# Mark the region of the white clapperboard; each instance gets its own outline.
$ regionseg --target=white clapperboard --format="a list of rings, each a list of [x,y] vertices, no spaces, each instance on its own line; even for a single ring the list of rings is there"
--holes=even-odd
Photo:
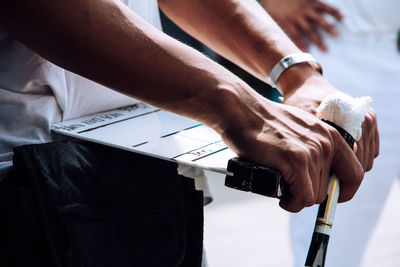
[[[143,103],[137,103],[137,104],[86,116],[53,124],[52,131],[60,134],[101,144],[150,156],[217,172],[227,174],[226,167],[229,160],[237,155],[225,145],[218,134],[208,127],[190,119],[159,109]]]

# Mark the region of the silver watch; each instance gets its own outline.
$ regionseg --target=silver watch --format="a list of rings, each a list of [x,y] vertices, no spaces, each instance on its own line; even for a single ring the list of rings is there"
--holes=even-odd
[[[271,86],[275,87],[277,81],[283,72],[290,67],[296,64],[303,63],[308,63],[316,70],[322,74],[322,68],[321,66],[310,53],[303,53],[298,53],[289,55],[280,60],[273,68],[271,71],[268,81]]]

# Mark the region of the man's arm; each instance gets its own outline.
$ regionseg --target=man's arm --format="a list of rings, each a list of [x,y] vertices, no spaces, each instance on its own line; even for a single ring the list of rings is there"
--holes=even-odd
[[[260,79],[266,82],[270,72],[275,64],[284,57],[290,54],[301,52],[289,39],[281,29],[265,11],[262,6],[254,0],[249,1],[231,0],[221,0],[217,1],[209,0],[195,0],[191,1],[179,0],[158,0],[159,4],[164,13],[186,31],[223,56],[240,66]],[[293,71],[293,75],[302,75],[304,80],[312,75],[321,76],[305,64],[302,66],[295,66],[294,68],[304,69],[298,73]],[[289,85],[278,83],[278,89],[284,94],[289,93]],[[282,78],[280,81],[287,80]]]
[[[273,66],[281,59],[289,54],[301,52],[288,38],[278,26],[255,0],[215,0],[158,0],[163,11],[180,26],[185,30],[231,61],[242,67],[260,79],[266,81]],[[281,75],[276,84],[277,89],[282,93],[285,99],[284,103],[295,106],[316,115],[317,108],[325,96],[338,91],[317,72],[306,63],[294,65],[287,70]],[[379,152],[379,135],[376,120],[376,114],[371,108],[365,118],[362,138],[358,143],[357,157],[365,170],[371,169],[375,158]],[[318,2],[310,4],[317,10],[327,12],[339,18],[340,16],[336,11]],[[319,22],[329,29],[333,28],[322,21],[318,16]],[[295,0],[291,2],[286,1],[287,5],[297,2]],[[277,5],[278,1],[270,4]]]
[[[325,197],[330,167],[342,178],[341,202],[351,199],[361,182],[364,172],[353,152],[347,146],[337,131],[317,119],[312,115],[296,108],[271,102],[258,95],[241,80],[214,62],[192,49],[165,35],[145,22],[120,2],[116,0],[73,0],[65,1],[43,0],[3,0],[0,4],[0,23],[6,31],[44,57],[58,65],[128,95],[162,108],[194,119],[206,124],[216,130],[224,140],[238,155],[252,160],[260,164],[279,169],[291,186],[292,196],[281,200],[280,205],[290,211],[298,211],[306,206],[322,202]],[[276,39],[282,38],[278,33]]]

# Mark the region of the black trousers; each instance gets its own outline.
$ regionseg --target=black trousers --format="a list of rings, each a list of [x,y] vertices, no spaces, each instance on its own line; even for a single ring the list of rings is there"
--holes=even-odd
[[[177,175],[176,164],[92,143],[78,143],[68,142],[24,146],[14,149],[13,172],[0,186],[0,267],[55,266],[92,267],[158,266],[201,266],[203,231],[203,197],[201,191],[195,191],[193,180]]]

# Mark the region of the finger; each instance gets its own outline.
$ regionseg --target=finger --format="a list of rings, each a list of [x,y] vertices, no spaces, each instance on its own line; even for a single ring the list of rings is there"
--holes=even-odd
[[[312,10],[308,10],[310,11],[307,11],[307,17],[312,21],[314,25],[316,25],[320,27],[326,31],[331,35],[333,36],[337,36],[339,33],[336,27],[333,25],[327,22],[323,16],[319,13]]]
[[[321,171],[321,164],[317,161],[319,160],[315,160],[310,166],[310,170],[309,174],[312,184],[314,200],[313,198],[313,204],[317,203],[317,201],[319,197],[319,193],[321,178],[322,178]]]
[[[321,203],[325,197],[326,193],[326,189],[328,178],[325,174],[327,168],[326,166],[331,164],[323,164],[323,155],[327,154],[325,150],[323,145],[320,146],[316,145],[314,147],[309,149],[310,157],[310,161],[311,163],[309,167],[310,171],[309,173],[311,180],[313,188],[314,198],[313,204],[317,203]]]
[[[380,152],[380,137],[379,132],[377,127],[376,126],[374,138],[375,142],[375,155],[374,153],[375,158],[378,157],[378,156]]]
[[[362,126],[362,130],[365,148],[364,151],[364,163],[365,163],[364,167],[366,171],[370,170],[372,168],[374,159],[376,154],[375,149],[376,151],[375,144],[375,134],[377,126],[376,123],[376,117],[373,110],[371,108],[370,110],[366,116],[365,115],[365,120]]]
[[[300,171],[296,170],[292,177],[289,177],[289,180],[294,181],[290,185],[290,195],[282,197],[280,201],[279,205],[284,209],[290,212],[298,212],[304,208],[310,206],[314,204],[314,197],[313,188],[310,177],[307,171]]]
[[[366,171],[369,159],[370,146],[370,142],[369,135],[366,131],[367,127],[366,126],[367,123],[366,120],[365,120],[362,126],[362,134],[361,138],[358,142],[358,145],[359,149],[357,154],[356,154],[364,170],[365,171]]]
[[[304,19],[299,19],[299,26],[307,37],[309,38],[311,42],[315,44],[319,49],[323,51],[327,51],[327,48],[324,43],[321,37],[316,29],[315,29],[310,21],[308,21]]]
[[[377,117],[375,112],[371,107],[368,113],[372,118],[373,122],[374,127],[375,125],[374,132],[374,142],[375,146],[374,155],[375,159],[379,154],[380,148],[380,140],[378,127],[377,122]]]
[[[357,157],[361,165],[364,166],[364,140],[363,138],[361,139],[357,142],[357,144],[356,157]]]
[[[331,133],[334,138],[335,148],[335,152],[331,168],[333,173],[337,175],[341,182],[341,189],[339,198],[339,202],[344,202],[350,200],[354,195],[358,189],[364,176],[364,171],[359,161],[350,148],[346,143],[339,133]]]
[[[308,51],[308,48],[303,39],[301,35],[301,31],[293,25],[291,24],[286,26],[286,31],[289,36],[296,45],[303,51]]]
[[[364,169],[364,171],[367,171],[368,169],[368,167],[373,156],[371,153],[370,153],[373,148],[373,144],[371,142],[371,138],[368,137],[370,137],[369,134],[366,134],[364,140],[363,145],[364,143],[363,158],[363,163],[362,165]]]
[[[318,196],[315,202],[316,204],[320,204],[321,203],[326,199],[327,195],[327,189],[329,181],[329,169],[326,167],[325,167],[321,169],[321,171],[319,183]]]
[[[319,1],[313,1],[313,5],[317,11],[328,14],[332,16],[339,21],[343,19],[343,16],[339,10],[327,4],[323,3]]]
[[[378,129],[377,122],[376,114],[374,110],[370,109],[369,114],[371,116],[373,125],[374,125],[374,130],[370,132],[373,132],[371,136],[371,147],[373,147],[373,150],[371,150],[370,155],[370,160],[367,169],[368,170],[372,169],[374,160],[379,154],[379,133]]]
[[[375,136],[374,132],[371,136],[370,134],[370,140],[369,142],[370,146],[370,150],[368,156],[368,160],[365,171],[368,171],[372,169],[375,156]]]

